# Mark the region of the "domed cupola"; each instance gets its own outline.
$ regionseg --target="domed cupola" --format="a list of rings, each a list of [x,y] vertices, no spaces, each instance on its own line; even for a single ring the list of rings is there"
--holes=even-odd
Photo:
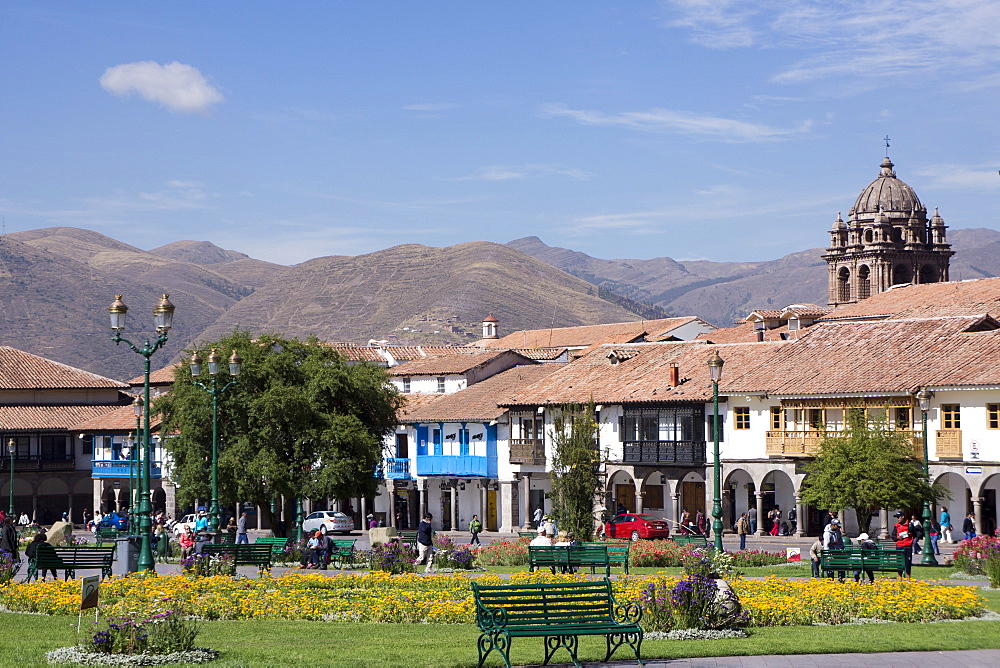
[[[934,219],[928,220],[927,210],[911,187],[897,178],[892,161],[887,156],[881,163],[878,176],[859,195],[845,223],[838,217],[830,231],[831,244],[824,256],[829,268],[829,304],[833,306],[856,302],[900,284],[948,281],[949,258],[954,254],[945,238],[945,225],[935,209]]]
[[[881,210],[890,218],[909,218],[911,211],[926,211],[913,189],[904,182],[897,178],[892,161],[887,156],[881,164],[879,176],[867,186],[858,197],[851,211],[851,218],[862,220],[873,218]]]

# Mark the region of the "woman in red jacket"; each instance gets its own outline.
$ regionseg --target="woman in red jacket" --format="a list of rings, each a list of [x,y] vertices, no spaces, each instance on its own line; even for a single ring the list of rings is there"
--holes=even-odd
[[[902,550],[904,555],[905,569],[906,576],[910,578],[912,557],[913,551],[913,537],[912,537],[909,524],[901,512],[896,512],[894,516],[897,522],[893,529],[892,536],[895,541],[897,548]]]

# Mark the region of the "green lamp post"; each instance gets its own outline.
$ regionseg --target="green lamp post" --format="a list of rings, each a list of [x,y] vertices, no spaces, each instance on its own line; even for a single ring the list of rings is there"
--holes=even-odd
[[[14,514],[14,458],[16,450],[16,443],[12,437],[7,444],[7,448],[10,459],[10,477],[9,500],[9,516],[13,518]]]
[[[937,566],[938,563],[934,554],[930,536],[932,529],[931,518],[930,499],[924,501],[922,518],[923,522],[924,540],[922,548],[922,554],[921,565]],[[917,397],[922,416],[924,473],[929,482],[928,426],[927,417],[930,406],[931,393],[925,388],[918,392]]]
[[[722,535],[723,530],[721,496],[721,480],[719,442],[719,415],[718,384],[721,379],[724,362],[716,349],[708,363],[713,389],[713,502],[712,516],[713,522],[714,547],[717,554],[723,551]]]
[[[175,307],[169,300],[167,294],[163,294],[153,311],[157,337],[152,344],[148,338],[142,348],[121,336],[125,326],[128,307],[122,302],[122,295],[116,295],[116,299],[109,308],[111,328],[114,332],[112,339],[117,345],[124,341],[132,351],[144,357],[144,379],[142,399],[143,427],[139,442],[139,452],[141,456],[141,474],[139,478],[139,499],[137,511],[141,541],[137,567],[140,572],[156,571],[151,546],[152,513],[150,477],[151,473],[150,409],[150,357],[167,342],[167,334],[172,326],[172,320]]]
[[[229,359],[229,372],[233,379],[223,386],[219,387],[217,378],[221,368],[221,359],[216,348],[212,350],[207,359],[208,365],[208,372],[211,378],[210,386],[195,380],[194,385],[204,390],[212,397],[212,439],[211,462],[211,501],[209,513],[209,522],[211,531],[217,533],[219,529],[221,509],[219,503],[218,478],[218,397],[231,387],[235,385],[241,372],[242,359],[235,349]],[[196,351],[190,361],[190,367],[192,378],[198,378],[202,373],[202,359]]]

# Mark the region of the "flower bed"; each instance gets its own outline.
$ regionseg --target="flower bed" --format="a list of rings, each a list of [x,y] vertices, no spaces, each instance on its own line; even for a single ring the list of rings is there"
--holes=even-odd
[[[969,575],[986,575],[990,578],[991,587],[996,588],[1000,587],[1000,538],[987,535],[982,535],[962,542],[953,555],[954,565]]]
[[[392,575],[385,573],[327,575],[291,572],[276,578],[242,579],[223,576],[200,578],[177,574],[154,577],[109,578],[101,584],[102,614],[112,616],[128,611],[151,610],[165,597],[177,598],[191,614],[203,619],[290,619],[355,621],[359,622],[472,623],[474,619],[469,575]],[[905,622],[917,622],[977,615],[985,609],[985,602],[974,587],[943,586],[923,581],[878,580],[875,584],[858,585],[827,580],[789,580],[772,578],[762,581],[734,581],[732,585],[750,619],[750,626],[773,626],[845,623],[857,618],[874,618]],[[0,590],[0,603],[11,611],[77,615],[79,603],[79,581],[11,583]],[[652,580],[673,588],[680,578],[632,575],[616,578],[613,585],[619,603],[637,601]],[[493,574],[476,578],[485,584],[573,581],[585,576],[521,572],[505,580]]]

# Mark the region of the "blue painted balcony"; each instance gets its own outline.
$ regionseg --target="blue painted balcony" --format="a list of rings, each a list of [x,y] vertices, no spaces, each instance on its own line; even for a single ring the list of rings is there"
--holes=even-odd
[[[407,458],[387,458],[384,463],[383,472],[384,470],[384,478],[390,480],[411,480],[410,469],[410,460]]]
[[[93,478],[119,478],[128,479],[130,476],[130,462],[126,460],[92,460]],[[150,478],[162,478],[162,469],[161,462],[157,461],[150,461]],[[142,469],[141,465],[131,463],[132,476],[141,475]]]
[[[483,456],[461,455],[457,456],[435,455],[418,456],[417,455],[417,476],[492,477],[496,477],[496,459]]]

